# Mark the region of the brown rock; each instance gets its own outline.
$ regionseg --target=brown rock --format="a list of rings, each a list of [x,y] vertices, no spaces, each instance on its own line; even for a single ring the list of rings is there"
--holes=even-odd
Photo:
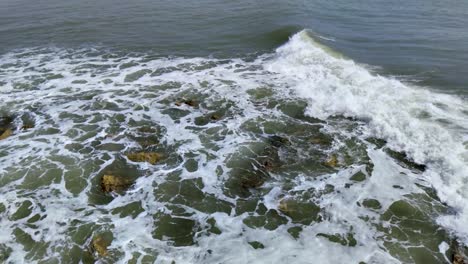
[[[287,199],[282,199],[279,204],[278,207],[278,209],[282,212],[286,214],[292,210],[290,209],[288,204],[291,202]]]
[[[122,192],[128,188],[131,184],[131,181],[128,180],[118,176],[110,175],[104,175],[101,180],[101,186],[103,191],[108,193],[110,192],[114,192],[118,193]]]
[[[216,121],[222,118],[218,115],[216,114],[214,114],[210,116],[210,119],[214,121]]]
[[[181,100],[176,102],[175,104],[176,106],[180,106],[184,104],[192,107],[198,107],[198,102],[194,100],[190,99],[186,100],[188,99],[183,99]]]
[[[109,242],[104,239],[101,235],[97,235],[92,239],[91,246],[94,251],[100,256],[104,256],[103,257],[108,255],[108,251],[107,249],[110,244]]]
[[[126,155],[128,159],[134,162],[147,162],[153,165],[155,164],[162,159],[163,156],[161,154],[154,152],[138,152],[134,153],[129,153]]]
[[[338,159],[336,155],[334,154],[332,155],[331,155],[329,159],[324,163],[326,166],[333,167],[337,167],[338,165]]]
[[[265,180],[261,177],[257,175],[248,175],[250,176],[245,176],[241,178],[241,186],[244,188],[257,188],[264,184]]]
[[[2,131],[1,129],[0,132],[0,140],[6,139],[7,138],[13,134],[13,132],[10,128],[6,128],[8,129]]]
[[[451,263],[456,264],[467,264],[468,262],[466,262],[464,257],[458,252],[456,252],[453,256],[453,262]]]
[[[34,128],[34,127],[35,126],[26,124],[22,126],[21,129],[22,130],[26,130]]]

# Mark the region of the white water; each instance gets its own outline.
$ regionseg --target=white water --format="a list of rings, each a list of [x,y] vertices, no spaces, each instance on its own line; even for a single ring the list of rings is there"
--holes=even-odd
[[[32,194],[18,191],[25,177],[2,184],[0,202],[8,207],[0,222],[0,244],[6,244],[14,250],[9,259],[13,263],[24,262],[27,253],[10,235],[16,227],[20,227],[37,241],[51,242],[47,256],[60,258],[61,247],[73,246],[68,234],[69,224],[73,218],[88,223],[97,223],[115,234],[111,248],[125,253],[117,262],[125,263],[132,258],[131,252],[158,254],[157,263],[242,263],[310,263],[314,258],[323,263],[364,262],[369,263],[399,263],[383,249],[374,225],[359,218],[364,215],[378,217],[378,213],[355,205],[364,198],[375,198],[382,204],[382,212],[393,202],[408,194],[421,192],[414,183],[434,186],[441,200],[457,210],[455,215],[439,217],[437,221],[468,243],[468,174],[467,150],[468,110],[466,101],[457,97],[435,93],[423,88],[410,86],[393,79],[373,75],[365,68],[318,44],[305,32],[299,32],[273,54],[263,56],[252,62],[236,59],[225,61],[201,58],[170,58],[119,57],[107,59],[100,55],[86,55],[87,50],[73,52],[57,49],[47,52],[25,51],[3,55],[0,59],[1,64],[14,63],[0,73],[0,80],[6,83],[0,87],[2,103],[13,113],[29,112],[34,117],[36,125],[32,131],[16,131],[14,136],[0,142],[0,146],[8,155],[0,157],[0,179],[12,178],[12,172],[48,159],[51,154],[72,157],[78,167],[88,165],[94,159],[106,160],[96,171],[80,172],[88,186],[77,194],[72,191],[64,174],[57,183],[37,187]],[[205,223],[209,217],[214,217],[222,234],[198,237],[196,246],[174,247],[151,237],[154,226],[153,215],[168,208],[154,197],[154,184],[165,182],[168,172],[181,169],[182,165],[175,167],[138,165],[151,172],[146,176],[140,177],[132,189],[105,205],[90,205],[87,194],[91,190],[92,180],[115,158],[103,159],[104,151],[85,154],[69,151],[64,146],[75,141],[74,137],[64,134],[74,128],[76,122],[60,116],[62,112],[80,114],[90,121],[96,113],[105,116],[98,124],[97,134],[84,141],[85,145],[99,139],[104,143],[114,140],[104,138],[116,111],[85,108],[93,103],[115,103],[126,118],[156,123],[167,129],[161,141],[169,145],[184,142],[176,151],[182,157],[191,152],[197,153],[198,172],[182,170],[181,179],[203,178],[203,192],[215,195],[218,199],[234,202],[232,198],[223,195],[221,188],[229,170],[224,163],[238,147],[254,140],[240,129],[246,121],[265,116],[281,118],[280,110],[261,107],[252,101],[247,90],[270,86],[278,96],[292,100],[302,98],[308,101],[307,114],[324,119],[332,115],[345,115],[366,121],[359,132],[333,131],[344,136],[375,136],[387,139],[392,148],[405,151],[417,162],[425,164],[429,167],[423,174],[416,174],[399,166],[381,150],[367,149],[375,168],[369,180],[346,188],[347,179],[362,167],[351,166],[336,173],[326,173],[317,178],[301,175],[295,179],[293,191],[324,190],[327,183],[334,185],[336,191],[322,196],[315,202],[327,212],[328,219],[305,227],[297,241],[288,233],[289,223],[273,231],[248,227],[242,222],[246,214],[238,215],[219,212],[211,215],[191,208],[186,208],[199,223]],[[162,100],[174,100],[174,93],[193,89],[207,97],[208,102],[227,99],[235,103],[235,116],[222,121],[222,127],[232,132],[216,143],[218,150],[206,149],[200,135],[189,128],[195,117],[206,114],[206,110],[182,106],[191,112],[177,122],[161,112],[168,107]],[[29,199],[33,204],[33,213],[48,214],[43,220],[37,222],[38,229],[27,227],[26,218],[14,221],[8,218],[18,207],[17,202]],[[279,182],[266,183],[272,189],[262,197],[266,207],[275,209],[282,197],[290,195]],[[144,212],[135,217],[121,218],[106,211],[135,201],[141,201]],[[356,247],[346,247],[315,235],[319,233],[344,234],[352,230],[358,243]],[[14,83],[27,83],[35,76],[42,76],[45,72],[60,74],[64,77],[43,82],[34,89],[17,89]],[[124,81],[127,75],[143,69],[156,70],[171,67],[176,68],[157,76],[145,75],[132,82]],[[178,88],[164,90],[151,87],[179,81]],[[59,128],[59,133],[48,135],[33,134],[49,127]],[[266,248],[254,251],[248,241],[260,241]],[[73,97],[83,93],[95,93],[89,101]],[[129,149],[136,144],[125,138],[118,141]],[[86,68],[87,63],[108,66],[102,69]],[[60,162],[50,162],[65,171],[71,169]],[[220,177],[214,172],[220,165],[224,172]],[[133,66],[122,69],[118,67],[133,61]],[[405,189],[394,189],[392,185],[402,185]],[[209,123],[206,127],[217,127],[221,125]],[[326,125],[325,130],[335,130],[333,126]],[[132,131],[128,127],[118,135]],[[34,161],[25,161],[24,157],[32,157]],[[73,83],[77,80],[86,80],[86,83]],[[135,110],[140,105],[144,110]]]
[[[307,32],[303,31],[293,36],[288,43],[278,49],[275,60],[268,64],[267,68],[284,76],[291,87],[296,90],[298,95],[309,100],[308,115],[323,118],[332,115],[342,115],[359,118],[369,122],[369,134],[387,139],[393,148],[405,151],[418,163],[427,164],[429,169],[422,175],[428,183],[434,187],[442,200],[457,210],[457,215],[438,218],[441,225],[449,228],[468,243],[468,108],[468,104],[466,100],[450,95],[439,94],[420,87],[413,87],[393,79],[374,75],[365,68],[348,59],[338,57],[312,39]]]

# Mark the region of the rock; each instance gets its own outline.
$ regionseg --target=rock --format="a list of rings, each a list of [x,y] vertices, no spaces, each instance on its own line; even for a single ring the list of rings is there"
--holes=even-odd
[[[10,116],[2,116],[4,117],[0,117],[0,127],[7,127],[13,123],[14,118]]]
[[[24,124],[21,128],[21,130],[26,130],[34,128],[34,125],[26,124]]]
[[[298,223],[308,225],[315,221],[319,220],[320,207],[315,204],[311,202],[304,202],[298,201],[291,199],[287,198],[281,200],[278,206],[278,210],[284,214],[290,217],[293,223]]]
[[[177,247],[184,246],[190,246],[195,244],[194,238],[197,232],[198,227],[197,222],[187,217],[182,217],[165,214],[162,215],[156,220],[155,225],[156,227],[152,233],[153,237],[160,240],[172,241],[172,245]]]
[[[118,176],[110,175],[104,175],[101,180],[101,186],[103,191],[107,193],[112,192],[120,193],[127,189],[131,184],[131,181],[128,180]]]
[[[279,148],[286,145],[290,145],[291,144],[289,140],[287,138],[275,135],[268,137],[268,139],[269,143],[273,146],[277,148]]]
[[[248,175],[250,176],[245,176],[241,177],[241,186],[244,188],[258,188],[264,184],[265,180],[264,178],[258,175]]]
[[[336,155],[334,154],[332,154],[328,160],[324,162],[325,165],[331,167],[337,167],[338,165],[338,159]]]
[[[300,234],[302,231],[303,230],[301,226],[296,226],[289,228],[287,231],[293,238],[298,239],[300,236]]]
[[[247,242],[255,249],[262,249],[266,247],[261,243],[262,242],[257,241],[250,241],[252,242]]]
[[[463,250],[457,240],[454,240],[453,239],[451,249],[452,247],[452,264],[468,264],[468,260],[467,260],[465,255],[463,254]]]
[[[365,180],[366,179],[366,175],[361,171],[358,172],[354,174],[354,175],[350,177],[350,180],[357,182],[361,182]]]
[[[130,153],[126,154],[127,158],[130,160],[134,162],[147,162],[153,165],[155,164],[162,159],[163,156],[161,154],[154,152],[137,152],[135,153]]]
[[[309,139],[309,142],[316,145],[327,146],[331,146],[333,142],[333,138],[330,136],[325,134],[319,133]]]
[[[273,162],[274,161],[269,160],[265,160],[262,164],[262,169],[264,169],[266,171],[271,171],[277,167]]]
[[[216,114],[214,114],[210,116],[210,118],[212,121],[216,121],[222,118],[218,115]]]
[[[103,257],[108,255],[108,251],[107,248],[110,244],[109,242],[105,240],[103,236],[99,235],[98,235],[93,238],[91,243],[91,247],[93,250],[93,251],[97,252],[98,255]]]
[[[278,208],[281,212],[286,213],[290,211],[290,209],[288,205],[288,201],[290,200],[284,199],[282,200],[281,200],[278,206]]]
[[[362,201],[362,205],[367,208],[377,210],[381,209],[382,207],[379,201],[375,199],[365,199]]]
[[[457,252],[458,253],[455,253],[453,257],[453,262],[451,263],[456,264],[466,264],[467,262],[466,263],[462,255]]]
[[[385,149],[385,151],[388,155],[394,159],[401,165],[402,165],[407,168],[411,169],[415,169],[422,172],[426,170],[426,165],[417,163],[412,160],[405,152],[400,152],[389,149]]]
[[[138,127],[138,132],[142,133],[146,133],[153,134],[158,132],[158,129],[153,127],[147,126],[143,126],[139,128]]]
[[[9,128],[6,129],[2,131],[0,128],[0,140],[6,139],[7,138],[13,134],[13,131]]]
[[[13,134],[13,127],[12,125],[14,118],[10,116],[6,116],[4,117],[0,117],[0,140],[6,139],[7,138]]]
[[[193,107],[198,107],[198,102],[194,100],[190,99],[183,99],[181,100],[176,102],[175,105],[178,106],[182,106],[183,104]]]
[[[355,247],[357,244],[357,242],[352,233],[347,233],[346,235],[337,233],[333,234],[318,233],[316,236],[318,237],[322,237],[326,238],[331,242],[340,244],[344,246]]]

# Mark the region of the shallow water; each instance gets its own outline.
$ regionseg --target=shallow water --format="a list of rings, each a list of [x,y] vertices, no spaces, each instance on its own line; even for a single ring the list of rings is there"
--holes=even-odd
[[[42,6],[26,6],[21,2],[2,2],[11,12],[0,11],[1,31],[11,38],[1,38],[3,53],[0,57],[0,128],[13,134],[0,140],[0,259],[7,263],[246,263],[310,263],[312,258],[324,263],[450,263],[456,239],[463,250],[468,242],[467,150],[468,110],[462,76],[445,68],[440,60],[451,60],[450,67],[462,62],[463,53],[458,57],[433,51],[429,57],[419,48],[412,49],[418,66],[399,58],[398,51],[385,51],[385,39],[379,35],[361,45],[351,39],[365,33],[369,39],[376,28],[367,27],[359,14],[382,9],[377,5],[333,6],[318,1],[313,5],[294,1],[287,4],[274,1],[269,5],[253,1],[235,4],[205,1],[191,9],[177,1],[156,6],[144,1],[111,5],[44,2]],[[139,162],[127,154],[141,151],[158,153],[162,158],[155,163]],[[440,65],[441,73],[424,76],[424,81],[411,79],[413,70]],[[418,17],[416,11],[448,12],[431,6],[410,6],[399,15],[413,14],[412,26]],[[344,14],[355,17],[349,27],[364,29],[358,33],[329,29],[351,19]],[[115,192],[108,193],[102,182],[109,175],[119,177],[121,183],[113,186]],[[458,26],[466,17],[453,15],[447,22]],[[389,65],[393,63],[409,68],[402,76]],[[17,24],[22,15],[42,23]],[[365,18],[380,21],[383,30],[387,20],[382,16]],[[218,30],[202,26],[222,21]],[[221,7],[232,11],[232,15],[219,15]],[[455,42],[449,42],[450,49],[464,50]],[[437,50],[441,43],[430,42],[430,49]],[[434,25],[424,36],[429,36],[438,30]],[[466,35],[453,33],[453,38],[463,39]],[[257,28],[248,26],[261,18]],[[404,46],[415,40],[406,40],[398,44]],[[375,68],[355,61],[384,67]],[[453,14],[463,13],[463,9],[456,9]],[[330,23],[338,14],[341,19]],[[131,17],[118,14],[139,14]]]

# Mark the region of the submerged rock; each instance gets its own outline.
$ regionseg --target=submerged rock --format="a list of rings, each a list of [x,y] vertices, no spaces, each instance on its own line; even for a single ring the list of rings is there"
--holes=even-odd
[[[452,264],[468,264],[468,260],[465,255],[457,240],[453,240],[451,244],[452,257]]]
[[[362,201],[362,205],[367,208],[375,210],[378,210],[382,208],[382,207],[379,201],[375,199],[365,199]]]
[[[241,179],[241,186],[244,188],[258,188],[262,186],[264,184],[265,180],[264,178],[259,175],[258,175],[252,174],[254,175],[242,176]]]
[[[155,222],[156,227],[152,233],[152,236],[157,239],[167,241],[171,241],[173,246],[179,247],[180,246],[190,246],[194,244],[194,237],[197,231],[200,231],[198,226],[196,222],[188,217],[184,216],[176,216],[165,214],[159,217]]]
[[[338,160],[337,155],[333,154],[333,156],[332,154],[328,160],[324,162],[325,165],[329,167],[337,167],[338,165]]]
[[[320,207],[312,202],[303,202],[294,200],[289,198],[281,200],[278,206],[278,210],[291,218],[293,223],[298,223],[308,225],[315,221],[320,221],[320,215],[319,217]]]
[[[6,128],[8,129],[2,130],[0,128],[0,140],[6,139],[7,138],[13,134],[13,132],[10,128]]]
[[[361,171],[360,171],[356,173],[350,177],[350,181],[351,180],[355,182],[361,182],[367,179],[366,174],[365,174]]]
[[[390,156],[401,164],[410,169],[415,169],[421,171],[425,171],[426,169],[426,165],[417,163],[412,160],[408,156],[405,152],[398,152],[390,149],[386,149],[385,152]]]
[[[34,128],[34,125],[28,124],[24,124],[21,128],[21,130],[28,130]]]
[[[7,117],[0,117],[0,140],[6,139],[7,138],[13,134],[12,124],[13,122],[13,118],[9,116],[5,116]]]
[[[457,252],[458,253],[455,253],[453,257],[453,262],[451,263],[456,264],[465,264],[467,263],[464,258],[461,254]]]
[[[355,247],[357,244],[357,242],[352,233],[347,233],[346,236],[342,234],[337,233],[333,234],[318,233],[316,236],[318,237],[322,237],[326,238],[331,242],[340,244],[344,246]]]
[[[266,247],[261,243],[262,242],[257,241],[250,241],[252,242],[247,242],[255,249],[262,249]]]
[[[311,143],[316,145],[327,146],[331,146],[333,142],[333,138],[330,136],[325,134],[319,133],[315,136],[310,138],[309,141]]]
[[[108,249],[107,249],[110,244],[110,242],[105,239],[104,238],[102,235],[98,235],[92,238],[91,245],[92,250],[98,254],[100,256],[104,257],[108,255]]]
[[[275,135],[268,137],[268,142],[273,146],[277,148],[279,148],[286,145],[290,145],[291,144],[288,138],[283,137]]]
[[[211,120],[216,121],[222,118],[221,117],[221,116],[216,114],[212,114],[210,117]]]
[[[147,162],[153,165],[155,164],[163,158],[162,154],[154,152],[138,152],[134,153],[130,153],[126,154],[127,158],[132,161],[135,162]]]
[[[175,103],[176,106],[182,106],[183,104],[193,107],[198,107],[198,102],[192,99],[183,99],[181,100],[180,100],[176,102]]]
[[[113,175],[104,175],[101,180],[101,186],[103,191],[107,193],[112,192],[120,193],[126,190],[131,185],[131,181],[122,177]]]

